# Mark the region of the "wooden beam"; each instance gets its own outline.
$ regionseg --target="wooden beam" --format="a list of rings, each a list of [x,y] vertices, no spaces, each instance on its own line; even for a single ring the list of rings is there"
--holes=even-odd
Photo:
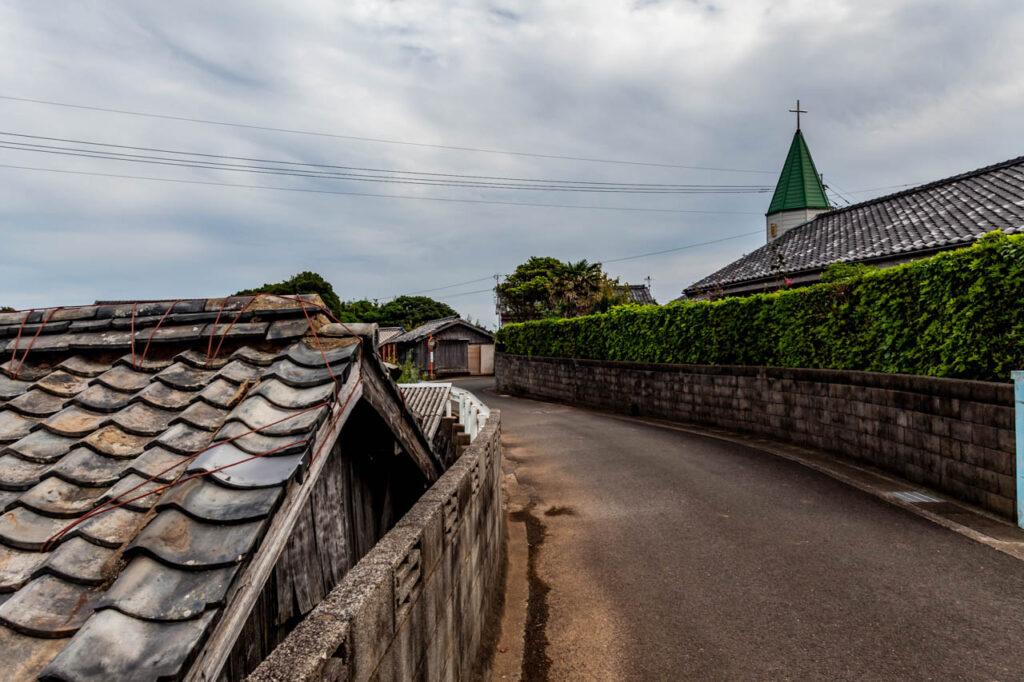
[[[434,482],[439,478],[444,469],[412,414],[405,408],[403,400],[394,384],[387,378],[377,359],[372,356],[363,358],[363,376],[364,396],[367,401],[378,413],[387,424],[399,442],[421,471],[428,482]]]
[[[321,453],[310,465],[304,481],[301,485],[292,484],[283,503],[273,516],[270,525],[254,558],[235,582],[226,600],[226,607],[205,645],[185,678],[186,682],[212,682],[218,679],[242,629],[280,557],[290,536],[289,532],[302,512],[342,430],[351,412],[362,397],[365,384],[358,381],[361,367],[357,366],[350,372],[349,377],[339,393],[341,400],[333,407],[331,415],[319,432],[312,446],[312,451]],[[335,423],[333,431],[329,427]]]

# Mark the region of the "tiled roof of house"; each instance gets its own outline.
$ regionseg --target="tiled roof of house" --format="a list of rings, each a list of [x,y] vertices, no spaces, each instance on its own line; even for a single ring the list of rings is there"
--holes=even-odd
[[[403,327],[380,327],[378,330],[378,345],[383,345],[389,343],[390,340],[404,333],[405,331]]]
[[[458,315],[454,315],[447,317],[431,320],[405,333],[390,339],[389,343],[414,343],[456,324],[461,324],[476,330],[481,333],[493,337],[493,334],[470,323],[464,320]]]
[[[968,245],[984,233],[1000,228],[1008,234],[1024,230],[1024,156],[1005,162],[822,214],[805,224],[790,230],[774,241],[746,255],[687,288],[685,294],[692,295],[718,288],[727,288],[747,282],[819,270],[834,262],[853,262],[913,257],[917,253]]]
[[[629,296],[632,302],[644,305],[656,305],[656,302],[652,295],[649,287],[645,284],[635,285],[627,284],[614,287],[618,292]]]
[[[420,383],[418,384],[400,384],[399,388],[404,398],[406,406],[419,420],[428,439],[433,440],[442,419],[447,413],[451,394],[451,383]]]
[[[230,588],[259,547],[277,508],[323,446],[338,433],[347,378],[360,363],[359,338],[309,338],[310,328],[330,327],[315,308],[302,309],[317,298],[247,297],[225,299],[91,306],[0,314],[0,411],[0,648],[4,653],[4,679],[104,680],[119,679],[176,679],[185,672],[224,608]]]

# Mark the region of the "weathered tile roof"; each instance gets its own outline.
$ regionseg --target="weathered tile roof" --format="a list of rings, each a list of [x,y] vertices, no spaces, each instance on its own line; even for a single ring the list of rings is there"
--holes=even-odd
[[[472,328],[480,333],[493,337],[493,334],[470,323],[464,320],[458,315],[454,315],[429,321],[403,334],[391,338],[388,342],[393,344],[406,343],[414,343],[428,337],[454,325],[460,324]]]
[[[448,407],[451,396],[451,383],[421,383],[419,384],[400,384],[399,388],[403,396],[406,406],[419,420],[428,439],[433,440],[443,417],[448,413]]]
[[[406,332],[403,327],[380,327],[378,330],[378,345],[383,345],[391,342],[390,340]]]
[[[322,331],[331,326],[311,307],[320,299],[240,298],[93,306],[0,314],[0,420],[0,651],[4,651],[4,679],[102,680],[121,679],[176,679],[185,672],[224,606],[229,589],[258,547],[291,481],[300,479],[343,413],[341,388],[360,361],[359,338],[310,339],[310,322]]]
[[[645,284],[633,285],[627,284],[614,287],[620,294],[628,295],[633,303],[637,303],[643,305],[655,305],[656,302],[652,295],[649,287]]]
[[[984,233],[1000,228],[1007,233],[1024,231],[1024,156],[1002,163],[825,213],[691,285],[684,293],[691,296],[713,289],[735,287],[744,283],[819,270],[834,262],[854,262],[912,257],[916,254],[968,245]]]

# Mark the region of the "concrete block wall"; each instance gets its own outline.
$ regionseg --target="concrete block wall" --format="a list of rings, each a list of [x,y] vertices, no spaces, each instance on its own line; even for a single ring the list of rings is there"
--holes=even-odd
[[[496,382],[503,392],[582,405],[604,410],[724,428],[767,436],[865,462],[1008,518],[1015,517],[1015,444],[1013,386],[1008,384],[869,372],[733,366],[673,365],[527,357],[499,354],[496,359]]]
[[[301,680],[391,681],[475,679],[486,622],[501,594],[505,563],[505,519],[501,499],[501,439],[500,412],[492,410],[486,425],[462,455],[399,522],[247,679],[257,682]]]

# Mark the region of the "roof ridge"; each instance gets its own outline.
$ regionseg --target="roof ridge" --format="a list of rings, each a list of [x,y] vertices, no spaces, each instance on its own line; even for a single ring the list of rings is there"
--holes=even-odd
[[[741,256],[733,262],[698,280],[684,290],[688,295],[703,288],[759,281],[776,269],[769,251],[777,249],[786,254],[785,270],[792,274],[817,270],[831,262],[908,258],[914,254],[962,246],[983,233],[999,227],[1008,233],[1024,233],[1024,155],[1013,158],[821,213],[810,220],[787,231],[777,239]],[[996,199],[989,199],[993,187],[1001,188]],[[884,236],[876,230],[886,229]]]
[[[898,198],[949,184],[1024,163],[1024,156],[1019,156],[1008,160],[919,185],[888,194],[872,198],[861,202],[838,208],[823,213],[799,227],[810,224],[821,217],[836,215],[847,212],[853,209],[862,208],[873,204]]]

